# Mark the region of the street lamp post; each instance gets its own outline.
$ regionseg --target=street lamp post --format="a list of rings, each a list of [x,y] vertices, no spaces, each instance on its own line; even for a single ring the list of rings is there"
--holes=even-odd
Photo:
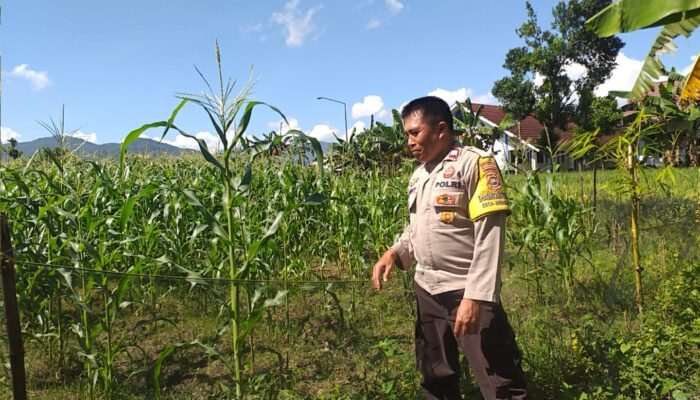
[[[326,100],[337,103],[342,104],[344,108],[344,112],[345,132],[345,139],[346,143],[348,140],[348,133],[347,114],[346,103],[341,101],[321,96],[316,98],[318,99],[316,100]]]

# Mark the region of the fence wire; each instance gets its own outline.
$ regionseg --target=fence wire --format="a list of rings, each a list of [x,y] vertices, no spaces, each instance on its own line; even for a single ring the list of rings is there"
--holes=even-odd
[[[369,284],[369,279],[363,280],[354,280],[350,279],[338,280],[289,280],[267,279],[239,279],[204,277],[197,277],[159,274],[150,274],[102,270],[80,267],[52,264],[43,263],[28,261],[14,260],[15,264],[26,266],[33,268],[44,268],[56,270],[70,270],[99,275],[122,276],[129,276],[159,280],[176,281],[184,281],[192,283],[209,283],[213,284],[236,283],[258,283],[269,284],[292,285],[318,285],[320,286],[334,284],[334,285],[355,284],[361,283],[364,284]]]

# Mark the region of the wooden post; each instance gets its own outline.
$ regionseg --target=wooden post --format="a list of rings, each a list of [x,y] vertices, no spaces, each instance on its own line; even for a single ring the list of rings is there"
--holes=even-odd
[[[13,396],[15,400],[26,400],[26,391],[24,357],[24,353],[16,294],[14,260],[10,234],[7,217],[3,212],[0,216],[0,265],[2,280],[6,327],[9,345],[9,354],[11,367]]]

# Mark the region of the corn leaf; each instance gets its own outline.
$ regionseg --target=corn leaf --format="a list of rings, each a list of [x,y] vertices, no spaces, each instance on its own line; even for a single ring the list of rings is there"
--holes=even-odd
[[[163,127],[168,127],[169,125],[168,121],[161,121],[152,123],[145,124],[138,128],[128,133],[124,139],[120,148],[120,172],[123,173],[124,167],[124,160],[126,152],[128,145],[134,141],[142,134],[146,131],[152,128]]]
[[[314,151],[319,173],[321,184],[324,180],[324,157],[322,148],[319,141],[315,138],[307,135],[300,130],[291,130],[286,133],[289,135],[297,136],[307,141],[311,144],[312,148]]]
[[[128,220],[133,213],[133,209],[138,200],[143,196],[147,196],[153,193],[157,188],[157,186],[153,184],[150,184],[143,189],[137,194],[131,197],[127,200],[122,208],[120,219],[120,226],[122,230],[124,230],[128,221]]]

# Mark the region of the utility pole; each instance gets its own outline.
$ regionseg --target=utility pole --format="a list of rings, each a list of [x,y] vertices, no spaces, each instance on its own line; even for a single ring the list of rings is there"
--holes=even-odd
[[[344,108],[344,112],[345,132],[345,141],[348,142],[348,131],[347,114],[346,103],[341,101],[321,96],[322,97],[317,97],[317,100],[326,100],[337,103],[342,104]]]

